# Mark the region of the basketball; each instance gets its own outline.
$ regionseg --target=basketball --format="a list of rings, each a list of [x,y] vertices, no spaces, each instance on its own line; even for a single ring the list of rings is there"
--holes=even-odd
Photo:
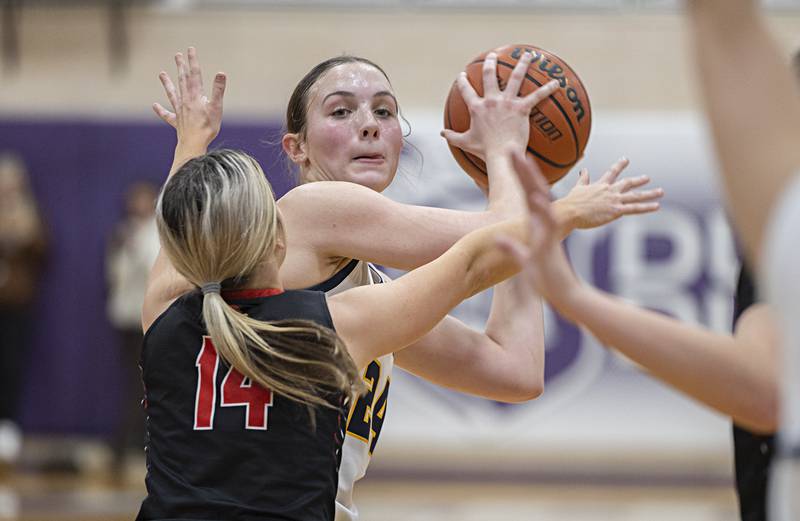
[[[547,181],[552,184],[562,178],[582,156],[590,135],[591,125],[591,111],[589,99],[584,86],[572,68],[555,54],[530,45],[508,45],[493,50],[497,55],[497,72],[499,87],[503,90],[514,67],[525,51],[531,51],[532,60],[518,94],[523,97],[553,79],[560,81],[556,92],[533,108],[530,117],[530,132],[527,151],[536,161]],[[445,128],[464,133],[470,126],[469,110],[459,91],[455,82],[450,91],[445,105],[444,122]],[[450,144],[450,149],[461,168],[481,186],[489,187],[485,161]],[[492,51],[486,51],[469,63],[465,69],[469,82],[479,95],[483,96],[482,69],[485,56]]]

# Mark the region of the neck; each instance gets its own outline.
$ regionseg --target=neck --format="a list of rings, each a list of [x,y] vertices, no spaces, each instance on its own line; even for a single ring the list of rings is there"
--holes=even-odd
[[[263,262],[255,269],[242,285],[235,289],[261,289],[270,288],[283,289],[283,285],[279,273],[279,266],[274,263]]]
[[[317,169],[313,168],[309,168],[302,172],[301,171],[300,180],[301,184],[319,181],[334,181],[335,179],[327,175],[323,172]]]

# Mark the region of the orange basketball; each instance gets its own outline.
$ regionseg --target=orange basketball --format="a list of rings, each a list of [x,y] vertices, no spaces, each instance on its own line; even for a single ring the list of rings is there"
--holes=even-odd
[[[552,184],[562,178],[582,156],[590,134],[591,126],[591,111],[589,99],[581,80],[568,64],[554,54],[531,45],[508,45],[493,50],[497,53],[497,72],[500,88],[504,88],[512,71],[518,60],[526,50],[532,53],[532,60],[519,92],[523,97],[553,79],[559,80],[559,88],[550,96],[535,107],[530,116],[530,132],[527,151],[536,161],[546,179]],[[446,128],[459,132],[465,132],[470,127],[470,114],[455,82],[445,103],[444,122]],[[480,185],[488,187],[488,180],[485,163],[479,158],[456,147],[449,147],[459,165]],[[482,67],[487,51],[470,62],[465,69],[469,81],[479,95],[483,96]]]

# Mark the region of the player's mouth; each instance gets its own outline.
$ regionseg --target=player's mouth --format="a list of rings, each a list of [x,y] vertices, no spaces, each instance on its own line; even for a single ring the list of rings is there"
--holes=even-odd
[[[353,158],[354,162],[365,164],[379,164],[383,163],[385,158],[382,154],[366,154],[364,155],[360,155]]]

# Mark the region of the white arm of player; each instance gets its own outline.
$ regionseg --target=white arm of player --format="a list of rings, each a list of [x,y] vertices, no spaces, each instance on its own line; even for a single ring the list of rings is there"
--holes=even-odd
[[[754,305],[741,316],[734,336],[715,333],[704,328],[686,324],[665,315],[640,308],[589,286],[582,286],[567,300],[553,302],[555,308],[568,319],[588,329],[603,344],[621,352],[653,375],[682,392],[734,419],[737,423],[759,432],[774,432],[777,427],[778,408],[777,349],[778,339],[774,322],[765,305]]]
[[[490,226],[470,233],[439,258],[391,282],[355,288],[328,298],[329,306],[336,330],[345,342],[359,367],[364,367],[369,361],[402,348],[416,341],[434,327],[459,302],[511,276],[518,271],[517,263],[494,244],[497,233],[511,234],[521,240],[526,238],[527,222],[519,220]]]
[[[753,266],[759,267],[761,246],[768,217],[779,195],[800,164],[800,98],[797,94],[797,79],[769,35],[757,1],[751,0],[689,0],[688,5],[697,67],[729,201],[729,205],[739,237]]]

